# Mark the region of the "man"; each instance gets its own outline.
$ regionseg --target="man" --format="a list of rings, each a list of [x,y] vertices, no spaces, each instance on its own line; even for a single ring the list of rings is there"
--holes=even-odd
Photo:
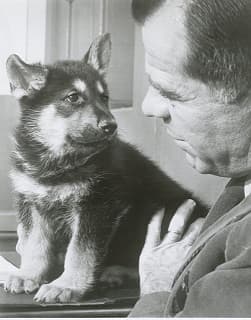
[[[251,317],[251,311],[251,138],[251,0],[132,0],[133,16],[142,26],[144,44],[146,56],[146,71],[149,77],[150,87],[143,103],[143,112],[148,116],[161,117],[166,124],[167,131],[184,151],[188,161],[198,172],[233,178],[208,215],[198,238],[202,220],[196,221],[183,236],[193,205],[192,201],[188,201],[179,208],[164,240],[160,242],[159,233],[163,213],[159,212],[150,224],[146,241],[140,260],[140,279],[142,296],[130,316],[229,317]]]

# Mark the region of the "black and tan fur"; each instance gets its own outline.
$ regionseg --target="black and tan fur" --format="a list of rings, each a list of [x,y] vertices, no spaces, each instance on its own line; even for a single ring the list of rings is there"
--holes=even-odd
[[[130,145],[121,141],[116,134],[117,125],[109,109],[108,89],[104,78],[110,58],[110,38],[107,34],[96,38],[82,61],[60,61],[52,65],[26,64],[16,55],[10,56],[7,62],[7,69],[13,95],[17,97],[20,103],[21,111],[20,120],[15,133],[16,148],[13,157],[13,169],[11,175],[15,189],[18,209],[18,239],[17,250],[21,256],[21,267],[17,274],[11,275],[6,283],[5,289],[14,293],[38,291],[34,299],[40,302],[66,302],[79,300],[96,281],[99,277],[104,264],[122,264],[130,266],[136,263],[139,252],[144,240],[145,230],[151,216],[157,209],[166,206],[172,211],[190,195],[170,179],[150,161]],[[130,258],[125,252],[133,252]]]

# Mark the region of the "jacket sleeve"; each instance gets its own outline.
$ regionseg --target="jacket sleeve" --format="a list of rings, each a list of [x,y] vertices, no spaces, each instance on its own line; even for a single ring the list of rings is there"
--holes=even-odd
[[[199,279],[190,287],[183,310],[175,316],[184,317],[244,317],[251,317],[251,218],[249,214],[246,218],[238,222],[229,234],[227,238],[226,245],[224,253],[225,257],[225,262],[219,265],[211,272],[203,276]]]
[[[168,292],[155,292],[157,293],[148,294],[144,296],[141,297],[134,307],[129,315],[129,317],[164,317],[164,313],[168,298],[169,294]]]
[[[251,317],[251,266],[250,268],[227,270],[217,270],[203,277],[194,284],[190,290],[183,311],[178,314],[179,317],[216,317]]]

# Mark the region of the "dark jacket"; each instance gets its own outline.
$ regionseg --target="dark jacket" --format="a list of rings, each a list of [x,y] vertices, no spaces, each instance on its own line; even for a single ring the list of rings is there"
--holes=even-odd
[[[143,296],[138,302],[129,316],[136,317],[172,317],[176,316],[181,317],[251,317],[251,194],[244,199],[244,192],[243,183],[240,179],[230,182],[226,187],[223,193],[209,213],[207,217],[199,238],[194,244],[185,263],[179,271],[173,286],[171,293],[161,292]]]

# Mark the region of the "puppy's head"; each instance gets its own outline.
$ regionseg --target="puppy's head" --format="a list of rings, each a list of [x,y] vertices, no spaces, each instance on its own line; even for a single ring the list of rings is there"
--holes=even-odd
[[[109,109],[108,89],[105,80],[105,76],[109,63],[111,51],[111,42],[109,33],[95,39],[90,48],[82,60],[78,61],[59,61],[53,65],[27,64],[16,55],[11,55],[7,61],[7,72],[9,77],[12,94],[20,101],[21,109],[21,127],[31,139],[43,144],[52,152],[56,155],[64,153],[68,151],[80,150],[87,155],[102,149],[107,146],[116,133],[117,125]]]

